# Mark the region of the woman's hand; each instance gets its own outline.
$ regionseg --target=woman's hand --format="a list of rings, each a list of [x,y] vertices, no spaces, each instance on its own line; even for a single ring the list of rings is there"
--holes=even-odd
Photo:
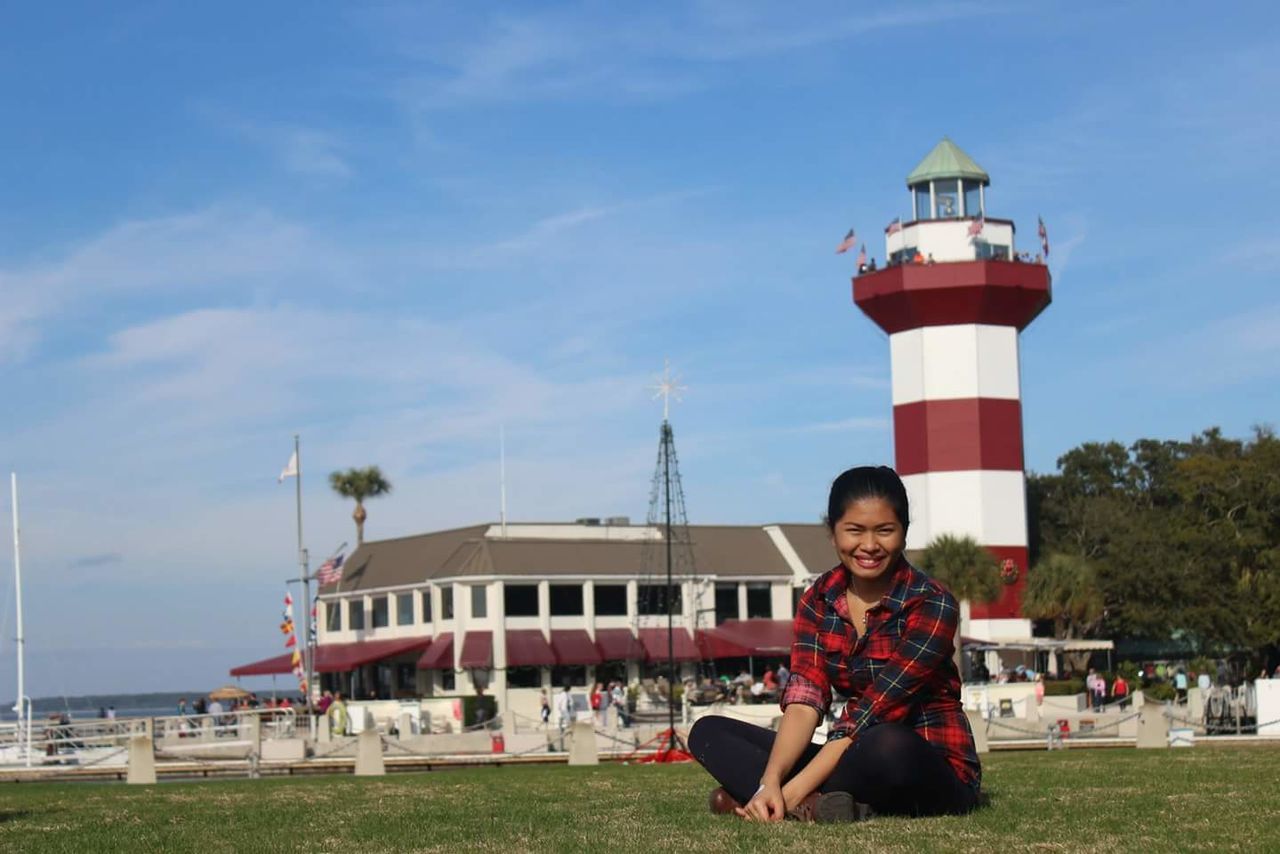
[[[760,789],[744,807],[734,810],[738,815],[750,821],[770,822],[784,820],[786,809],[781,788],[777,783],[762,783]]]

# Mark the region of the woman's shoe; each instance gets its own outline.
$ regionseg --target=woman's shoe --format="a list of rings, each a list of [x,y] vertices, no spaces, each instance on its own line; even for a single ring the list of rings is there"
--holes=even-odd
[[[816,820],[816,809],[821,797],[816,791],[808,795],[793,807],[786,812],[787,819],[805,822],[811,822]]]
[[[710,811],[714,814],[730,814],[742,806],[722,787],[717,787],[711,791],[709,798],[709,805]]]
[[[819,823],[841,823],[867,820],[874,815],[873,810],[866,804],[855,801],[850,793],[841,791],[824,793],[818,797],[813,807],[813,820]]]

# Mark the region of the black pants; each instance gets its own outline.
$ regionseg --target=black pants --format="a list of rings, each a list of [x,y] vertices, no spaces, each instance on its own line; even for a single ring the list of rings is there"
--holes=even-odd
[[[856,801],[870,805],[877,813],[911,815],[959,814],[970,811],[976,804],[978,792],[960,781],[942,754],[910,728],[897,724],[881,724],[862,731],[840,760],[830,777],[819,788],[820,792],[845,791],[851,793]],[[688,743],[692,755],[740,803],[745,804],[756,792],[777,733],[728,717],[709,715],[698,720],[689,732]],[[798,773],[820,751],[820,745],[809,744],[786,779]]]

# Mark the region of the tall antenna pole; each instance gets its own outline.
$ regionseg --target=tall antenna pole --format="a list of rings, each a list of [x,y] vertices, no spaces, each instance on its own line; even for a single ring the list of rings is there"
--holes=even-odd
[[[17,726],[20,737],[25,731],[25,763],[28,768],[31,764],[31,717],[30,702],[25,693],[25,672],[24,668],[25,646],[21,578],[20,531],[17,478],[15,471],[11,476],[11,489],[16,601],[17,699],[13,710],[18,714]]]
[[[675,724],[675,688],[674,627],[673,618],[674,604],[672,571],[673,567],[671,501],[670,462],[671,429],[668,420],[664,418],[662,429],[662,450],[665,510],[664,515],[665,525],[664,536],[666,547],[666,585],[669,683],[668,688],[669,725],[668,736],[668,750],[676,749]]]
[[[501,535],[504,539],[507,535],[507,528],[506,521],[507,517],[506,494],[505,457],[505,425],[500,425],[500,519]]]
[[[304,702],[308,708],[311,704],[314,653],[311,631],[311,614],[312,602],[310,594],[309,561],[307,552],[303,545],[302,496],[301,484],[302,476],[302,467],[300,453],[300,435],[295,433],[295,457],[297,464],[295,484],[298,558],[300,567],[300,575],[303,586],[303,626],[305,640],[303,646],[303,663],[306,686]]]

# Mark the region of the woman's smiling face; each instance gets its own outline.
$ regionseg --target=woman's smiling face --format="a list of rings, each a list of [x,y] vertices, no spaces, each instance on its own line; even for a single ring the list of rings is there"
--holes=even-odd
[[[833,545],[841,562],[856,578],[868,581],[877,581],[896,565],[905,547],[905,530],[889,501],[876,497],[868,497],[850,503],[840,518],[834,521],[831,530]]]

